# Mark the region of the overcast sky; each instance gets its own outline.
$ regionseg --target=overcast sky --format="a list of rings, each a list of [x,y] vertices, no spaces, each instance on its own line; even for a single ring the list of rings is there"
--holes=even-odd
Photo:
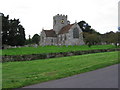
[[[42,29],[43,28],[47,30],[49,30],[53,28],[53,16],[60,14],[68,15],[68,19],[71,23],[71,24],[75,22],[75,21],[80,22],[78,21],[84,20],[90,25],[97,31],[101,33],[103,33],[111,31],[117,31],[118,23],[118,1],[120,0],[1,0],[0,3],[0,12],[3,13],[5,14],[3,15],[10,15],[10,19],[16,18],[17,19],[19,18],[21,22],[21,23],[25,29],[26,37],[28,38],[29,33],[31,36],[32,37],[35,33],[40,34],[40,33]]]

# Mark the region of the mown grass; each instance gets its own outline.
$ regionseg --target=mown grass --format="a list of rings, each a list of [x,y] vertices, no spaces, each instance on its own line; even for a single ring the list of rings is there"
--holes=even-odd
[[[114,52],[109,52],[101,53],[89,54],[77,56],[63,57],[59,58],[55,58],[40,60],[29,61],[13,62],[9,62],[3,63],[3,68],[2,66],[3,72],[2,71],[3,76],[3,88],[17,88],[32,84],[43,82],[50,80],[58,79],[61,78],[77,74],[90,71],[93,70],[118,63],[118,51]]]
[[[75,51],[86,50],[101,49],[108,49],[117,48],[113,45],[95,45],[89,48],[87,45],[84,45],[80,46],[67,46],[69,47],[63,46],[43,46],[45,47],[40,46],[36,48],[34,47],[28,47],[14,48],[3,50],[2,51],[2,55],[19,55],[32,54],[45,53],[49,53],[64,52]]]

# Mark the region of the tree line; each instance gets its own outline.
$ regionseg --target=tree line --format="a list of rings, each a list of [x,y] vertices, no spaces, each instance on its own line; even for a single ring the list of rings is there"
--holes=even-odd
[[[83,37],[86,44],[87,45],[90,47],[90,46],[100,44],[115,44],[113,45],[117,46],[119,45],[120,47],[120,32],[112,32],[114,31],[107,32],[103,34],[101,34],[94,29],[87,23],[85,21],[81,21],[79,22],[78,23],[79,27],[82,29],[83,33]]]

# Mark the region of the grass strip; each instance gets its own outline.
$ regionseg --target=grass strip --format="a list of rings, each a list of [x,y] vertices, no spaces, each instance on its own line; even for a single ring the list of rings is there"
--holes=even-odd
[[[82,45],[80,46],[43,46],[45,47],[40,46],[36,48],[34,47],[28,47],[14,48],[7,49],[3,50],[0,50],[1,51],[3,52],[1,53],[0,54],[1,55],[26,55],[33,54],[48,53],[53,53],[64,52],[77,51],[88,50],[103,49],[110,49],[117,48],[113,45],[94,45],[90,47],[89,47],[86,45]]]

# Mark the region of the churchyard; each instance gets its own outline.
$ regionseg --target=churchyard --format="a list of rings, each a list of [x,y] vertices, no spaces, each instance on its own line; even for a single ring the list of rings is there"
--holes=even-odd
[[[81,55],[62,57],[57,58],[41,59],[29,61],[24,61],[8,62],[2,63],[2,76],[3,74],[2,80],[3,78],[2,82],[3,88],[18,88],[29,85],[47,81],[52,80],[59,79],[65,77],[71,76],[77,74],[78,74],[105,67],[111,65],[119,63],[118,58],[118,54],[120,51],[114,51],[110,52],[106,52],[90,54]],[[2,50],[2,55],[23,55],[27,54],[27,55],[31,54],[46,53],[64,52],[73,51],[87,50],[104,49],[110,49],[117,48],[113,45],[96,45],[89,47],[86,45],[82,45],[84,46],[48,46],[40,47],[42,46],[36,47],[24,47],[14,48]]]
[[[3,50],[0,50],[1,51],[2,51],[2,55],[25,55],[32,54],[47,53],[51,53],[64,52],[77,51],[88,50],[103,49],[111,49],[116,48],[115,45],[94,45],[90,47],[89,47],[86,45],[82,45],[80,46],[45,46],[31,47],[26,47],[12,48]]]

